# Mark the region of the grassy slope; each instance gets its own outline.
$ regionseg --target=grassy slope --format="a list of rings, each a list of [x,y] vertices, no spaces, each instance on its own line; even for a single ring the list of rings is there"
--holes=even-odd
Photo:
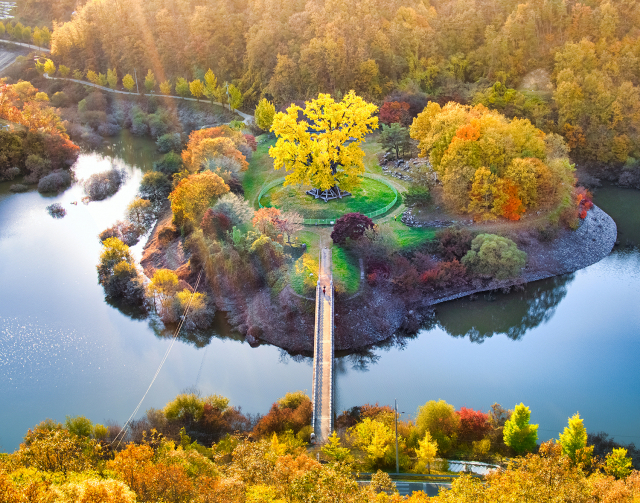
[[[337,246],[333,246],[332,251],[332,269],[334,281],[337,285],[343,287],[346,294],[350,295],[356,293],[359,287],[360,279],[360,272],[358,259],[346,251],[342,248]]]
[[[415,248],[433,239],[435,235],[435,230],[427,228],[415,228],[407,227],[399,221],[390,221],[387,225],[391,230],[397,244],[398,248],[405,249],[410,249]]]
[[[268,152],[270,146],[275,145],[275,139],[271,140],[272,141],[260,143],[249,164],[249,168],[245,173],[242,181],[245,192],[245,197],[248,202],[256,208],[258,208],[257,197],[262,187],[267,181],[283,176],[283,171],[278,172],[273,169],[273,161]]]

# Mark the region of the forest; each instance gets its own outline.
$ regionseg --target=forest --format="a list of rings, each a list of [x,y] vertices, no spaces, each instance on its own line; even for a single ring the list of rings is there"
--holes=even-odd
[[[510,116],[527,117],[540,129],[565,136],[576,158],[591,163],[613,163],[635,169],[640,157],[638,136],[640,60],[640,10],[635,0],[531,0],[432,0],[375,0],[356,2],[301,0],[283,3],[271,0],[142,1],[94,0],[87,3],[70,22],[55,25],[51,47],[57,62],[82,72],[106,72],[114,67],[120,76],[136,71],[141,76],[151,69],[159,81],[174,84],[180,79],[202,79],[209,68],[220,82],[233,83],[250,109],[264,96],[281,105],[327,93],[339,97],[351,90],[372,101],[409,101],[397,97],[402,94],[423,102],[420,112],[429,98],[442,104],[452,100],[464,104],[483,103]]]
[[[64,424],[48,419],[28,430],[19,448],[11,454],[0,454],[0,496],[5,503],[38,502],[99,502],[118,503],[163,501],[168,503],[193,502],[244,502],[248,503],[287,502],[462,502],[529,501],[546,502],[556,501],[589,502],[602,501],[633,502],[640,494],[640,472],[632,470],[639,454],[633,445],[623,446],[607,440],[606,434],[589,435],[578,413],[571,417],[559,438],[537,445],[537,425],[530,423],[531,410],[522,403],[508,411],[495,403],[487,413],[462,407],[459,411],[443,400],[427,402],[416,411],[415,420],[401,420],[398,425],[400,470],[427,475],[449,472],[445,455],[499,462],[504,468],[488,475],[482,480],[465,475],[453,479],[452,489],[431,498],[419,490],[409,497],[400,496],[387,472],[395,466],[394,408],[368,404],[345,411],[336,419],[336,431],[322,447],[308,444],[312,403],[303,392],[288,393],[272,405],[267,415],[248,416],[221,395],[203,396],[193,391],[183,393],[160,409],[149,409],[143,418],[124,424],[95,424],[84,416],[67,417]],[[360,471],[372,473],[370,484],[362,486],[356,482]],[[524,457],[509,461],[502,456],[517,453]]]

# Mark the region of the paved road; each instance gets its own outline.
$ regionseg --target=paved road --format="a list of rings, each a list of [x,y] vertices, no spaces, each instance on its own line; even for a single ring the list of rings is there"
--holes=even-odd
[[[20,53],[16,52],[7,51],[0,48],[0,72],[12,64]]]
[[[313,411],[314,415],[313,423],[317,442],[321,443],[326,441],[331,433],[333,418],[333,328],[334,321],[333,312],[333,286],[331,270],[331,250],[323,247],[320,254],[320,263],[319,278],[316,293],[316,321],[314,339],[314,381],[313,385],[314,405]]]
[[[421,491],[425,493],[430,497],[438,495],[440,490],[447,490],[451,489],[451,483],[421,482],[400,482],[394,482],[398,491],[401,496],[410,496],[413,492],[417,492]],[[369,481],[360,481],[359,484],[366,485],[370,483]]]
[[[50,49],[40,47],[30,44],[0,39],[0,43],[4,43],[27,48],[40,51],[47,53],[50,53]]]
[[[400,495],[405,496],[411,495],[414,492],[421,491],[425,492],[429,496],[436,496],[441,489],[446,490],[451,489],[451,483],[412,482],[395,482],[396,487]]]

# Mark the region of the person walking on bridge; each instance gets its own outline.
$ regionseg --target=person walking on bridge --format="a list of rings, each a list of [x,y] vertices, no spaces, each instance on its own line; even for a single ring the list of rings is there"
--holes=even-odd
[[[323,286],[323,295],[326,295],[326,286]]]

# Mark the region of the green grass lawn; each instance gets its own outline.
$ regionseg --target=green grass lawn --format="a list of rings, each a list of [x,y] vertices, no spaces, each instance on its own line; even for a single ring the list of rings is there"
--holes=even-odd
[[[427,228],[416,228],[408,227],[399,221],[394,221],[392,220],[386,224],[390,229],[398,247],[404,249],[415,248],[435,238],[435,230]]]
[[[332,200],[326,203],[319,199],[315,199],[305,193],[310,188],[276,186],[263,195],[261,202],[264,206],[273,206],[285,211],[298,211],[305,219],[318,219],[337,218],[344,214],[353,212],[370,213],[384,207],[393,201],[395,195],[392,190],[380,181],[363,177],[360,185],[353,191],[352,195],[340,200]]]
[[[320,236],[316,233],[310,230],[302,230],[297,233],[296,236],[299,242],[306,243],[307,247],[306,252],[318,259],[320,250]]]
[[[332,269],[334,281],[337,287],[342,290],[348,295],[355,294],[358,290],[360,282],[360,271],[358,259],[342,248],[337,246],[333,246],[332,251]]]
[[[270,146],[275,145],[275,138],[269,141],[259,144],[250,161],[248,170],[244,174],[242,181],[245,192],[245,199],[257,208],[258,206],[257,197],[262,187],[267,181],[283,176],[283,172],[273,170],[273,160],[268,153]]]

